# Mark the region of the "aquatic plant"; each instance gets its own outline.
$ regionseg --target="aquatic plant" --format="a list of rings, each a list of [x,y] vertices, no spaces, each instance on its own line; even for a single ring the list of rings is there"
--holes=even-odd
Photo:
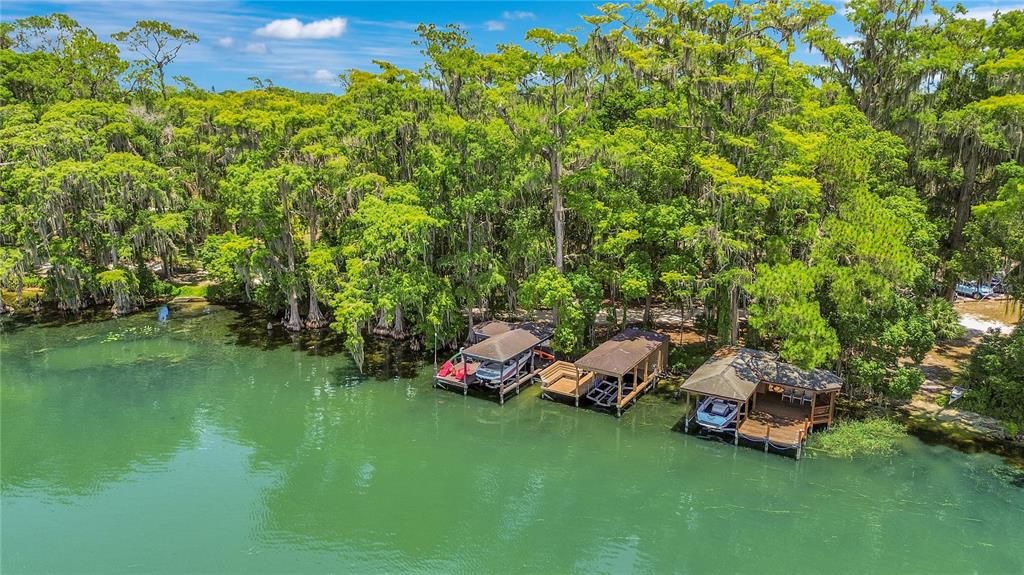
[[[826,432],[811,435],[807,449],[812,453],[819,453],[833,457],[850,458],[857,456],[877,456],[888,457],[896,454],[898,442],[907,435],[904,426],[890,419],[879,417],[873,417],[858,421],[852,420],[839,422]]]

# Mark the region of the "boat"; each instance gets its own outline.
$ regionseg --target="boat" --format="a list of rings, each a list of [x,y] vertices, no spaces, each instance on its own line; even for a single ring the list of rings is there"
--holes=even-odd
[[[956,386],[951,389],[948,404],[951,404],[960,399],[965,395],[967,390],[959,386]]]
[[[706,427],[717,429],[724,429],[735,420],[737,412],[737,404],[719,398],[709,397],[698,405],[696,416],[698,422]]]
[[[522,354],[503,363],[491,361],[482,363],[475,373],[476,377],[488,387],[496,387],[517,375],[530,359],[530,354]]]

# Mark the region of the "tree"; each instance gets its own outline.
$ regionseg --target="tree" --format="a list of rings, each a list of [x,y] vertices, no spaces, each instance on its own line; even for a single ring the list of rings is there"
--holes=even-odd
[[[198,42],[198,36],[186,30],[174,27],[167,23],[153,20],[139,20],[131,29],[113,34],[112,38],[119,42],[125,43],[129,50],[142,56],[145,63],[143,70],[156,71],[161,96],[166,100],[167,94],[165,79],[165,68],[175,60],[179,52],[184,46]]]

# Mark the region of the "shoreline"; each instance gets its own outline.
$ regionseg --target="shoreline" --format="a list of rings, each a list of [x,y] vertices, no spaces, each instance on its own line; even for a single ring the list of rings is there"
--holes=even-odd
[[[907,433],[928,444],[943,445],[966,453],[987,452],[1003,457],[1010,464],[1024,468],[1024,442],[1011,437],[1001,422],[985,415],[938,405],[935,400],[951,387],[929,377],[909,402],[885,406],[869,405],[860,400],[846,401],[838,409],[852,419],[863,419],[870,415],[881,415],[907,425]],[[210,307],[229,309],[253,320],[252,335],[276,340],[284,338],[292,342],[306,340],[306,344],[312,343],[319,353],[346,353],[336,335],[328,328],[293,333],[283,329],[277,321],[271,331],[266,330],[263,320],[255,321],[260,311],[251,305],[213,302],[202,296],[174,296],[148,302],[131,315],[151,312],[163,305],[177,306],[178,312],[188,315],[207,312]],[[70,325],[81,322],[105,321],[118,318],[106,308],[91,308],[78,315],[65,315],[53,308],[36,315],[24,306],[2,316],[23,325],[42,323]],[[673,383],[683,381],[677,373],[666,377],[668,385],[660,387],[658,395],[673,396]],[[402,342],[370,333],[367,340],[375,342],[374,348]],[[430,363],[431,349],[408,352],[422,356],[423,361]],[[661,326],[659,330],[669,333],[678,333],[678,326]],[[964,340],[971,343],[981,333],[972,331]],[[673,337],[673,347],[680,350],[682,342],[676,342]]]

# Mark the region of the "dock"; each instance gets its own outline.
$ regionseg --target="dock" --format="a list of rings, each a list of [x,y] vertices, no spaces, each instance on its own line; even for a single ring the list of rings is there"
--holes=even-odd
[[[628,329],[601,344],[583,357],[572,363],[561,361],[553,364],[539,374],[542,385],[542,398],[570,400],[578,407],[583,403],[592,407],[612,411],[619,416],[642,395],[654,387],[658,379],[665,370],[668,358],[668,338],[661,334],[634,329]]]
[[[503,404],[507,396],[513,393],[518,394],[522,388],[532,383],[544,366],[538,366],[536,350],[551,338],[551,332],[535,326],[525,326],[512,329],[496,330],[477,343],[463,349],[435,374],[434,386],[445,389],[462,391],[463,395],[468,395],[470,389],[475,388],[497,392],[499,403]],[[508,379],[500,378],[500,382],[482,380],[478,375],[479,369],[486,364],[497,366],[502,374],[507,369],[515,369],[515,373]],[[446,367],[450,367],[449,372],[442,374]]]
[[[684,430],[689,431],[692,425],[709,433],[731,435],[734,443],[739,446],[740,440],[762,446],[765,451],[793,452],[799,460],[805,442],[816,426],[828,427],[832,423],[836,398],[843,382],[835,375],[823,370],[805,370],[778,360],[774,354],[746,348],[726,348],[718,352],[688,378],[682,387],[689,397],[695,397],[697,408],[685,419]],[[714,414],[700,411],[712,400],[720,407],[727,406],[733,415],[716,418]]]

